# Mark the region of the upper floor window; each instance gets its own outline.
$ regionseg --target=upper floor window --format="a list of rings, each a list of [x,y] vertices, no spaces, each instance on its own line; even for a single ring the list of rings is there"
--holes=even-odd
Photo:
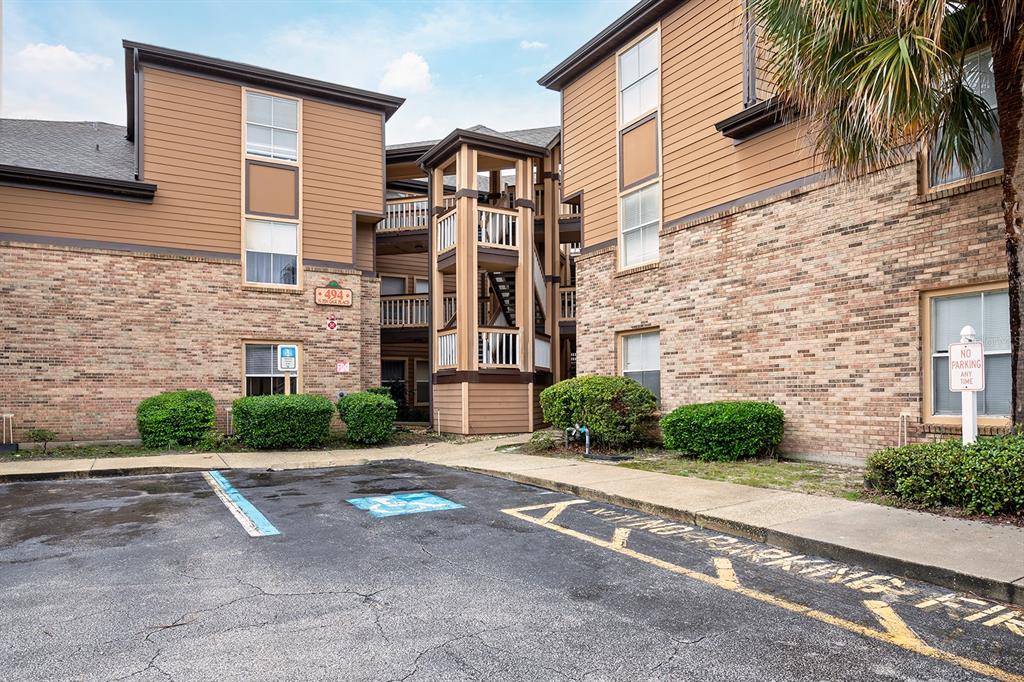
[[[655,183],[634,192],[622,196],[620,200],[621,212],[621,265],[626,268],[658,260],[658,234],[660,227],[660,183]]]
[[[618,60],[620,100],[620,124],[625,125],[658,108],[659,96],[659,73],[660,51],[659,34],[654,32],[620,55]]]
[[[1009,412],[1011,389],[1009,311],[1008,291],[1004,289],[962,294],[932,296],[929,301],[931,318],[930,365],[932,415],[959,415],[961,411],[961,395],[949,390],[949,344],[960,341],[960,330],[967,325],[973,326],[984,346],[985,364],[985,390],[978,393],[978,414],[982,416],[1007,416]]]
[[[252,283],[293,285],[297,284],[298,224],[293,223],[258,220],[247,220],[245,233],[246,257],[245,271],[246,281]]]
[[[248,154],[291,161],[298,161],[298,101],[258,93],[248,92],[246,96],[246,150]]]
[[[965,74],[969,88],[984,99],[998,119],[998,113],[991,51],[987,48],[968,55],[965,61]],[[981,155],[977,162],[974,175],[980,175],[1001,170],[1003,166],[1003,154],[997,126],[991,133],[986,135],[980,142]],[[941,168],[929,161],[929,186],[934,187],[954,183],[966,179],[967,175],[961,167],[955,163],[948,169]],[[943,135],[940,128],[939,136]]]

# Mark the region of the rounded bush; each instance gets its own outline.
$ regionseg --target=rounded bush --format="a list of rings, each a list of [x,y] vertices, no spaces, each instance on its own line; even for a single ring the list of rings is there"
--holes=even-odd
[[[377,392],[365,391],[347,395],[338,401],[338,410],[342,419],[346,424],[346,437],[349,442],[371,445],[382,443],[390,438],[394,430],[394,423],[397,416],[397,403],[390,397]]]
[[[540,401],[545,420],[560,430],[577,425],[585,425],[590,430],[592,441],[609,446],[622,447],[639,443],[645,439],[657,408],[657,401],[653,393],[632,379],[619,376],[581,376],[554,384],[540,393]]]
[[[783,438],[783,411],[772,403],[751,401],[720,401],[716,402],[681,406],[662,418],[660,423],[665,447],[692,455],[702,461],[734,461],[738,459],[772,454]]]
[[[912,503],[927,506],[958,506],[973,514],[1024,513],[1024,436],[1012,435],[981,439],[967,446],[956,440],[883,449],[869,457],[864,481],[868,486]]]
[[[215,425],[216,411],[214,399],[209,392],[196,390],[182,390],[162,393],[145,399],[139,403],[136,413],[138,430],[144,447],[151,448],[160,448],[175,445],[191,446],[203,442]]]
[[[321,446],[330,435],[330,423],[335,409],[330,400],[322,396],[305,394],[243,397],[233,402],[233,421],[236,438],[246,446],[257,449],[302,448]]]

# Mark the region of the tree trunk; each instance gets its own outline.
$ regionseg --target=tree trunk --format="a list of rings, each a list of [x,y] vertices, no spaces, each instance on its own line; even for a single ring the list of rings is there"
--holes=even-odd
[[[1017,58],[1016,47],[1024,13],[1017,12],[1010,27],[1005,24],[1000,0],[989,0],[983,5],[992,51],[996,98],[999,112],[999,131],[1004,160],[1004,171],[1002,185],[1009,300],[1009,314],[1012,382],[1010,412],[1012,426],[1015,431],[1024,426],[1024,355],[1021,348],[1022,299],[1021,292],[1021,255],[1024,244],[1024,220],[1019,203],[1024,177],[1018,177],[1021,148],[1022,87],[1024,87],[1024,62]]]

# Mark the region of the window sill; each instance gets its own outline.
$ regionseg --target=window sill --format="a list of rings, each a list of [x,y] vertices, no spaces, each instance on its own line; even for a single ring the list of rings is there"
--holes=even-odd
[[[985,174],[970,181],[963,181],[927,188],[918,199],[919,203],[925,203],[982,189],[1000,185],[1003,177],[1003,171],[998,171],[991,173]]]
[[[242,290],[255,291],[267,293],[296,294],[300,294],[304,293],[304,287],[297,285],[278,285],[251,283],[247,282],[242,284]]]
[[[958,435],[962,433],[962,423],[959,417],[937,417],[928,417],[920,426],[921,432],[925,434]],[[978,422],[979,435],[997,435],[1009,433],[1010,424],[1008,418],[988,417],[979,417]]]
[[[660,261],[654,261],[626,268],[620,269],[613,275],[617,278],[657,269],[660,267]]]

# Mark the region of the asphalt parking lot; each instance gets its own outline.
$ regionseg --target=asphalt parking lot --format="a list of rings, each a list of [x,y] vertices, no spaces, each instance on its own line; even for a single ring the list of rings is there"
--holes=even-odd
[[[1024,632],[1018,627],[1019,609],[813,557],[797,557],[775,548],[504,480],[411,462],[390,462],[359,467],[293,472],[215,472],[0,485],[0,666],[4,680],[70,679],[487,680],[1024,680]],[[397,494],[414,494],[406,499],[368,499]]]

